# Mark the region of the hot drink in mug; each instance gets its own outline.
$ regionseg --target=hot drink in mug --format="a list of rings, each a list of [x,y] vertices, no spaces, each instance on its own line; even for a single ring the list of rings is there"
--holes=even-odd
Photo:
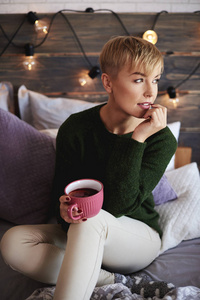
[[[67,212],[69,217],[74,220],[77,220],[84,217],[86,218],[90,218],[98,214],[103,204],[103,185],[100,181],[93,179],[82,179],[72,182],[65,187],[65,195],[66,193],[68,199],[70,200],[68,210]],[[74,207],[78,207],[77,208],[82,210],[83,212],[82,214],[77,216],[73,216],[73,211]]]

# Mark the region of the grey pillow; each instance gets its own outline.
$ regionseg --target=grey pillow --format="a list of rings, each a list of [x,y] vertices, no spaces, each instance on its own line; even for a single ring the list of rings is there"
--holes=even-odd
[[[0,218],[18,224],[32,224],[43,223],[47,221],[48,213],[51,202],[51,192],[55,163],[55,151],[52,138],[38,131],[14,115],[1,109],[0,110]]]
[[[154,199],[155,205],[159,205],[169,201],[177,199],[177,195],[176,193],[169,182],[165,174],[161,177],[161,178],[159,182],[152,192]]]

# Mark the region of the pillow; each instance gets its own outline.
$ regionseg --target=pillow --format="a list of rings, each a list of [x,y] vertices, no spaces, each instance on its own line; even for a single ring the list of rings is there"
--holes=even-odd
[[[55,139],[56,139],[56,137],[58,133],[58,129],[42,129],[44,130],[40,130],[40,132],[45,134]]]
[[[175,192],[169,182],[165,174],[164,174],[159,182],[152,192],[154,199],[155,205],[159,205],[169,201],[177,199],[177,196]]]
[[[21,119],[25,121],[34,127],[39,130],[48,129],[54,129],[59,128],[62,123],[72,114],[92,107],[101,103],[97,103],[87,102],[82,100],[78,100],[65,98],[50,98],[44,95],[26,89],[24,85],[19,88],[18,95],[18,99],[20,114]]]
[[[170,123],[167,125],[175,137],[177,141],[178,142],[180,131],[181,122],[177,121],[177,122]],[[174,154],[171,159],[166,169],[166,171],[169,171],[174,169],[175,167],[175,154]]]
[[[41,133],[28,124],[12,114],[1,109],[0,110],[0,147],[1,151],[0,160],[0,218],[11,222],[15,224],[32,224],[43,223],[47,221],[48,213],[51,201],[50,197],[55,165],[55,151],[51,137]]]
[[[13,87],[11,83],[9,82],[0,82],[0,108],[10,112],[14,113],[14,106],[13,91]]]
[[[170,248],[177,246],[182,240],[187,240],[196,238],[200,237],[200,223],[199,219],[200,213],[200,181],[199,172],[197,164],[194,162],[179,168],[165,173],[172,187],[175,191],[177,195],[177,200],[168,202],[155,207],[160,216],[159,222],[160,226],[163,231],[161,253],[165,251]]]
[[[58,131],[58,129],[45,129],[43,130],[39,130],[40,132],[45,134],[51,137],[53,142],[54,147],[56,150],[56,138]]]

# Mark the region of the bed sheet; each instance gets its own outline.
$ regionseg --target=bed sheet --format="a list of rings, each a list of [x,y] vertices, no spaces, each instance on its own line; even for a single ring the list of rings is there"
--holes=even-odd
[[[150,276],[153,280],[160,281],[172,282],[175,286],[179,287],[190,286],[195,286],[200,288],[200,238],[196,238],[198,239],[189,240],[181,242],[177,247],[168,250],[162,254],[158,257],[156,259],[153,263],[143,270],[143,273]]]

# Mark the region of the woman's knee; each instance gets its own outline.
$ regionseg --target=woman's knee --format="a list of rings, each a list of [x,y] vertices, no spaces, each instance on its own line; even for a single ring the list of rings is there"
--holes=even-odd
[[[20,243],[21,237],[20,239],[21,233],[21,226],[15,226],[8,230],[4,235],[1,240],[0,247],[1,253],[4,260],[8,265],[15,265],[17,258],[20,254],[19,247],[20,249]]]
[[[71,233],[74,235],[76,231],[76,234],[83,232],[88,232],[86,233],[93,232],[94,232],[101,235],[103,231],[104,232],[107,234],[107,227],[106,214],[110,214],[103,210],[101,210],[97,215],[91,218],[88,218],[87,221],[79,224],[71,224],[69,228],[68,235],[68,236],[72,234]]]
[[[21,263],[25,258],[26,249],[29,248],[34,245],[38,244],[41,239],[40,231],[31,225],[21,225],[13,227],[6,232],[2,238],[0,245],[0,248],[2,256],[5,262],[9,265],[14,269],[18,269]]]

